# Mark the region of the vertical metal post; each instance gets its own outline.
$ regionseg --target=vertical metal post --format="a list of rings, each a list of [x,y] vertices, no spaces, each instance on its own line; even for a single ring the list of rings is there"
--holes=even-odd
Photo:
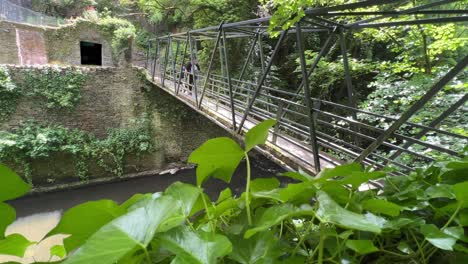
[[[364,161],[364,159],[376,149],[387,139],[403,124],[408,121],[411,116],[419,110],[433,97],[448,83],[460,72],[468,65],[468,54],[454,67],[444,76],[427,91],[425,95],[412,105],[409,109],[404,112],[398,120],[397,120],[386,130],[372,143],[353,161],[360,163]]]
[[[281,45],[286,36],[287,32],[287,30],[282,32],[277,42],[274,50],[272,54],[271,58],[269,62],[258,83],[254,93],[248,104],[247,108],[246,108],[238,129],[238,130],[239,135],[242,131],[243,126],[252,107],[263,86],[264,83],[267,75],[272,66],[273,62],[277,55],[279,51]]]
[[[279,132],[280,124],[283,114],[284,99],[281,98],[278,103],[278,107],[276,115],[276,120],[277,122],[274,128],[274,131],[272,139],[273,144],[276,144],[277,139],[277,135]]]
[[[151,46],[151,41],[149,41],[147,47],[147,53],[145,65],[145,69],[148,70],[150,56]]]
[[[180,47],[180,42],[176,40],[176,48],[175,55],[173,57],[173,61],[172,65],[173,71],[173,81],[174,89],[176,89],[176,84],[177,74],[176,67],[178,55]]]
[[[167,67],[169,55],[169,51],[171,48],[171,37],[169,36],[167,40],[167,44],[166,45],[164,61],[163,74],[161,83],[164,88]]]
[[[188,41],[189,40],[189,36],[187,34],[187,38],[185,43],[184,50],[180,66],[179,77],[177,84],[176,91],[176,95],[178,95],[180,89],[181,79],[183,74],[183,70],[184,62],[186,57]]]
[[[223,38],[223,51],[226,62],[225,68],[227,77],[227,81],[229,90],[230,101],[232,117],[233,127],[234,132],[236,129],[235,107],[234,102],[234,97],[230,74],[229,69],[229,61],[227,53],[227,41],[225,32],[224,28],[221,28],[221,30]]]
[[[191,75],[193,79],[192,90],[195,96],[195,104],[198,105],[197,87],[196,84],[196,77],[194,73],[195,73],[195,65],[192,64],[191,71],[189,74]],[[191,63],[195,58],[194,54],[192,38],[190,32],[189,35],[189,41],[190,53],[190,57]]]
[[[262,34],[258,34],[258,40],[259,52],[261,67],[262,71],[262,75],[265,71],[265,63],[263,47],[262,42]]]
[[[153,62],[152,81],[154,82],[155,80],[156,68],[156,64],[158,57],[159,41],[157,38],[156,42],[157,40],[157,45],[155,45],[155,56]]]
[[[214,59],[215,54],[218,48],[222,33],[222,27],[223,23],[221,23],[221,24],[218,30],[219,30],[216,40],[215,45],[212,51],[209,64],[207,71],[206,77],[204,82],[202,91],[199,102],[198,107],[199,108],[201,108],[202,102],[208,82],[208,81],[210,78],[211,73],[212,69],[212,66]]]
[[[352,81],[349,68],[349,63],[347,54],[347,50],[345,37],[342,30],[341,32],[340,30],[339,36],[342,55],[344,71],[345,76],[345,80],[347,88],[348,101],[348,105],[353,108],[356,108],[356,104],[354,94],[352,83]],[[358,136],[354,136],[354,140],[356,145],[358,146],[360,145],[360,141]],[[353,120],[357,121],[357,115],[355,111],[352,111],[351,113]],[[360,131],[359,130],[355,125],[351,124],[351,129],[356,132]]]
[[[258,38],[258,29],[256,35],[253,36],[253,41],[251,46],[249,50],[245,61],[240,73],[239,77],[239,81],[242,81],[244,74],[249,63],[254,49],[256,45]]]
[[[297,45],[298,49],[301,67],[303,87],[304,89],[304,99],[307,109],[309,132],[310,137],[311,141],[311,147],[312,147],[314,167],[316,172],[317,173],[321,171],[320,164],[320,160],[318,146],[317,142],[316,133],[315,123],[313,119],[313,107],[312,103],[308,77],[307,74],[307,67],[305,57],[305,51],[303,45],[303,40],[301,27],[299,21],[296,25]]]

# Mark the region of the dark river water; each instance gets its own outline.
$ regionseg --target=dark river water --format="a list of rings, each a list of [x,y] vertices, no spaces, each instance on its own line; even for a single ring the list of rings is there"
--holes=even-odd
[[[169,174],[149,176],[131,179],[110,183],[88,186],[80,188],[59,191],[28,196],[9,202],[16,209],[18,218],[38,213],[42,213],[68,209],[79,204],[89,201],[104,199],[110,199],[120,203],[126,200],[136,193],[152,193],[162,191],[171,184],[177,181],[196,184],[195,169],[188,169],[179,171],[173,175]],[[214,199],[218,196],[219,192],[228,186],[236,193],[242,192],[245,187],[246,169],[244,161],[236,171],[229,185],[217,179],[209,179],[203,186],[206,192]],[[284,171],[283,169],[271,161],[259,155],[251,160],[253,178],[266,177],[274,177],[279,173]]]

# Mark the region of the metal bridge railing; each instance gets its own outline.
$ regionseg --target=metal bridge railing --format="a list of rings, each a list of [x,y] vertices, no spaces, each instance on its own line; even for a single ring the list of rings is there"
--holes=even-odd
[[[20,6],[13,3],[7,0],[0,0],[0,20],[25,24],[37,25],[42,26],[58,26],[66,22],[62,19],[58,18],[44,15],[40,13],[31,10]]]
[[[412,171],[417,167],[432,162],[435,156],[456,157],[462,155],[450,146],[422,140],[426,134],[438,135],[467,144],[468,139],[466,135],[454,133],[436,128],[444,119],[463,108],[468,98],[467,93],[428,124],[412,123],[410,117],[423,107],[456,76],[464,72],[468,62],[467,54],[444,76],[438,80],[429,88],[424,96],[397,117],[370,112],[357,107],[348,63],[345,33],[350,34],[363,28],[369,28],[441,23],[456,23],[468,21],[467,10],[441,10],[440,14],[434,8],[448,3],[444,0],[431,4],[388,13],[376,12],[373,17],[349,24],[332,21],[329,17],[340,18],[340,10],[348,10],[348,6],[309,10],[308,16],[287,32],[283,30],[267,62],[262,52],[262,37],[266,34],[269,18],[264,18],[239,22],[163,36],[149,43],[146,68],[155,82],[160,83],[163,88],[201,110],[221,115],[228,121],[227,126],[237,133],[242,133],[251,125],[266,119],[275,119],[279,122],[270,132],[269,143],[299,163],[308,165],[318,172],[325,166],[355,161],[376,168],[382,168],[390,165],[395,168],[394,174],[402,174]],[[311,96],[308,80],[322,58],[328,53],[334,41],[341,49],[341,58],[344,69],[343,79],[347,90],[348,103],[332,102]],[[287,34],[294,34],[297,38],[296,44],[301,61],[302,83],[295,89],[282,89],[269,85],[266,81],[275,58]],[[197,57],[197,45],[204,41],[213,42],[209,66],[202,72],[184,73],[185,77],[190,74],[196,76],[191,95],[185,93],[187,82],[182,76],[182,68],[185,63]],[[226,42],[234,38],[250,39],[251,46],[245,57],[240,76],[232,76],[229,71],[229,59],[226,52]],[[310,67],[306,65],[304,58],[303,34],[328,33],[328,38]],[[244,73],[255,55],[261,63],[261,72],[255,76],[255,80],[247,80]],[[425,14],[438,15],[437,18],[414,20],[410,15],[403,20],[378,23],[379,19],[411,14]],[[214,56],[219,57],[218,74],[212,73],[213,61]],[[377,1],[362,1],[357,8],[374,5]],[[391,124],[388,128],[381,128],[377,119]],[[352,16],[354,11],[346,11],[343,15]],[[255,48],[258,53],[253,56]]]

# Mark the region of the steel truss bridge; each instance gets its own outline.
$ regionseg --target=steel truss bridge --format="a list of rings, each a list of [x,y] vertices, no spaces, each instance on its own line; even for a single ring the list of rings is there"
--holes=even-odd
[[[416,25],[455,23],[467,24],[468,20],[468,10],[452,10],[446,5],[464,1],[443,0],[402,10],[400,5],[408,1],[383,0],[379,1],[374,0],[323,8],[308,9],[304,18],[289,29],[281,32],[271,53],[265,54],[262,45],[269,36],[267,29],[271,18],[267,17],[232,23],[225,23],[215,26],[162,36],[149,42],[146,69],[150,79],[160,87],[238,136],[264,119],[275,119],[279,122],[270,132],[267,145],[260,150],[269,156],[295,169],[299,167],[315,174],[324,168],[348,162],[358,162],[373,168],[394,167],[394,174],[404,174],[414,170],[416,165],[403,162],[400,157],[408,156],[422,165],[435,161],[429,152],[455,157],[463,155],[452,148],[423,140],[426,134],[439,135],[468,143],[468,136],[440,129],[438,125],[448,117],[458,111],[466,115],[467,93],[430,122],[426,123],[410,122],[411,117],[418,111],[431,105],[431,100],[457,75],[466,73],[468,58],[467,53],[443,76],[435,81],[422,97],[398,116],[388,116],[359,109],[356,102],[354,86],[351,78],[346,37],[367,28],[383,29]],[[333,46],[340,47],[341,55],[338,59],[344,68],[343,80],[346,85],[347,103],[339,103],[312,97],[308,79]],[[283,43],[288,39],[294,39],[299,56],[302,81],[298,87],[274,87],[267,81]],[[328,34],[326,40],[311,65],[307,65],[305,55],[304,38],[310,34]],[[184,74],[183,67],[189,60],[197,58],[201,45],[206,49],[211,49],[209,64],[199,73],[192,66],[192,72]],[[248,51],[235,57],[229,57],[228,42],[246,38],[250,46]],[[243,65],[239,75],[233,76],[231,66],[233,61],[241,61]],[[254,62],[261,65],[259,73],[247,75],[248,69]],[[376,7],[386,11],[364,12],[361,8]],[[390,126],[384,129],[375,120],[390,122]],[[196,76],[192,86],[187,80],[187,74]],[[344,18],[355,17],[352,23],[344,23]],[[413,150],[415,145],[422,147],[424,151]],[[415,135],[407,131],[419,131]]]

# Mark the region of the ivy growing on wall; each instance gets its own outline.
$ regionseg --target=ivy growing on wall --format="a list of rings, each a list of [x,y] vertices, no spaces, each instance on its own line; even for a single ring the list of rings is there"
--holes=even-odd
[[[0,66],[0,121],[6,121],[11,114],[15,112],[18,101],[22,96],[39,97],[45,101],[45,106],[50,109],[73,109],[77,104],[81,97],[81,90],[87,79],[87,75],[78,69],[62,69],[54,67],[49,67],[44,70],[39,72],[28,69],[22,70],[19,75],[18,81],[13,81],[10,71],[6,67]]]
[[[130,154],[140,155],[151,150],[153,145],[151,138],[151,130],[149,120],[145,118],[137,121],[129,128],[110,129],[107,138],[99,139],[89,133],[76,129],[69,129],[59,125],[44,125],[31,121],[25,123],[13,132],[0,131],[0,161],[17,166],[23,169],[23,175],[29,183],[33,182],[32,176],[34,172],[32,162],[40,158],[49,158],[56,154],[72,156],[75,163],[75,173],[82,180],[87,180],[89,175],[89,165],[94,162],[106,171],[116,176],[122,176],[124,172],[124,161],[126,156]]]
[[[24,87],[24,94],[31,96],[39,96],[45,98],[47,108],[68,109],[72,109],[79,101],[81,97],[81,89],[85,83],[87,76],[80,69],[68,70],[63,70],[54,67],[50,67],[41,72],[26,71],[23,85]]]
[[[9,72],[7,68],[3,66],[0,66],[0,121],[5,119],[16,110],[16,102],[19,94],[19,90],[12,80]]]

